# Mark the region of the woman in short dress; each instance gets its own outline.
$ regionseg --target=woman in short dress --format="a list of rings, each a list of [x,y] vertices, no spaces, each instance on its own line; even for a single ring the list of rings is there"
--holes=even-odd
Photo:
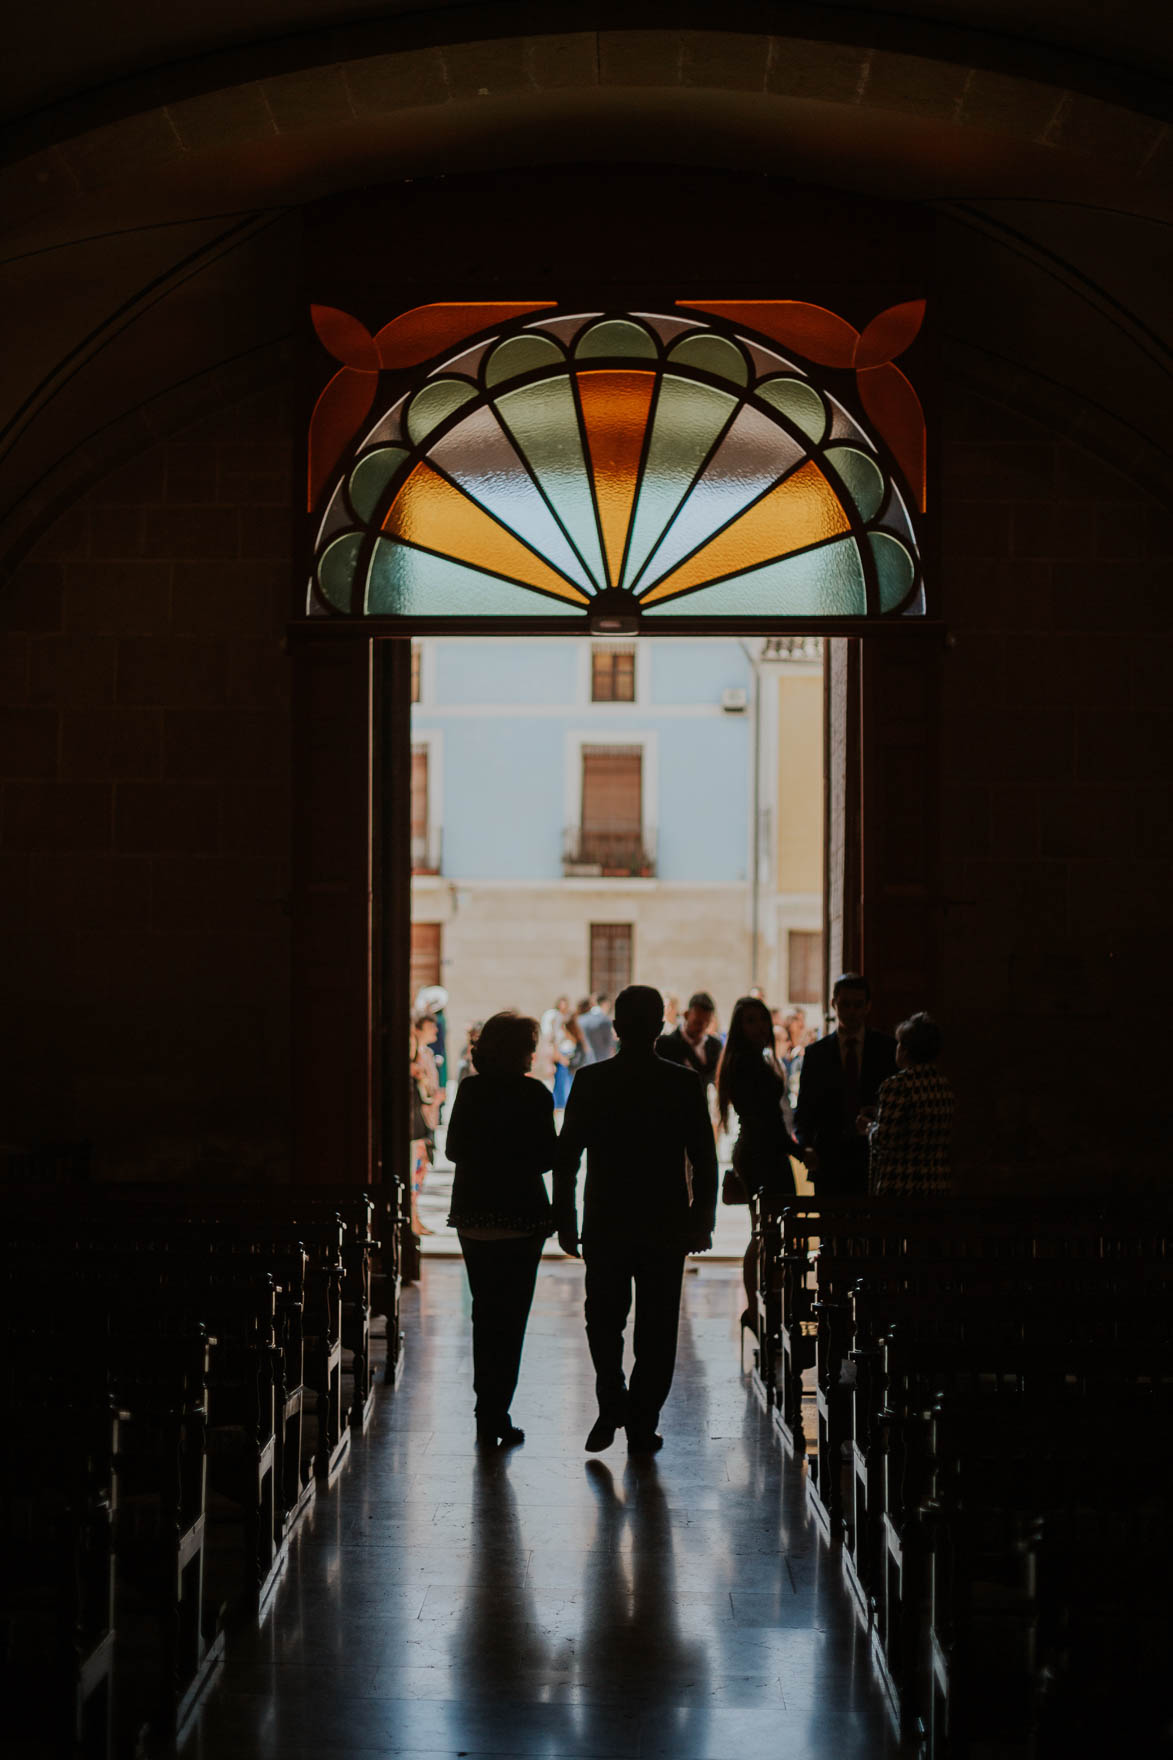
[[[486,1019],[471,1055],[476,1073],[460,1082],[448,1124],[446,1148],[455,1170],[448,1223],[457,1229],[471,1289],[476,1434],[479,1446],[497,1448],[522,1443],[525,1432],[513,1424],[510,1412],[543,1243],[554,1231],[551,1208],[542,1174],[552,1168],[556,1143],[551,1091],[529,1074],[540,1034],[538,1021],[507,1010]]]

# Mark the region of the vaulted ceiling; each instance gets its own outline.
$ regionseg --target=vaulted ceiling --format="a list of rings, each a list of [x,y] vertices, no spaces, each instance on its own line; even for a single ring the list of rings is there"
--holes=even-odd
[[[1048,0],[1024,14],[1011,0],[912,0],[897,13],[880,2],[691,8],[639,7],[392,5],[353,0],[344,13],[320,0],[212,0],[171,9],[128,0],[63,0],[50,14],[24,8],[11,27],[0,102],[8,120],[0,196],[7,223],[2,267],[8,345],[0,373],[0,556],[14,556],[70,490],[205,401],[280,370],[293,332],[297,216],[302,204],[334,191],[432,174],[565,164],[654,164],[729,169],[871,193],[932,209],[946,241],[939,292],[944,338],[955,366],[1028,408],[1038,405],[1131,475],[1158,487],[1173,477],[1163,406],[1170,382],[1170,136],[1166,112],[1173,40],[1160,7],[1092,0]]]

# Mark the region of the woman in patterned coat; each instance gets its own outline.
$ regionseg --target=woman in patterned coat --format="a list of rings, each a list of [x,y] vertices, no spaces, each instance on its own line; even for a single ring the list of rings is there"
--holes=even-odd
[[[951,1147],[954,1098],[950,1082],[935,1066],[942,1047],[942,1033],[933,1018],[923,1011],[902,1022],[897,1029],[896,1073],[881,1084],[873,1118],[859,1118],[870,1142],[869,1188],[872,1195],[913,1196],[947,1192],[951,1183]]]

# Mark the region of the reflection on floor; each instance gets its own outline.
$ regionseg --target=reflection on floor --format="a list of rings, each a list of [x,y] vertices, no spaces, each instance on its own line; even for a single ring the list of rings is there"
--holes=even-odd
[[[487,1756],[670,1757],[674,1760],[876,1760],[897,1752],[833,1556],[821,1547],[805,1511],[801,1476],[783,1457],[737,1366],[738,1274],[733,1266],[705,1266],[687,1278],[676,1384],[661,1421],[666,1447],[652,1462],[629,1465],[621,1436],[605,1457],[586,1457],[581,1447],[593,1415],[590,1366],[582,1331],[582,1267],[566,1261],[542,1269],[513,1417],[528,1430],[524,1447],[488,1458],[474,1451],[467,1288],[459,1264],[428,1262],[421,1285],[405,1293],[408,1365],[398,1391],[381,1390],[376,1420],[333,1491],[319,1498],[264,1626],[235,1636],[225,1669],[180,1751],[181,1760],[235,1760],[239,1757]]]

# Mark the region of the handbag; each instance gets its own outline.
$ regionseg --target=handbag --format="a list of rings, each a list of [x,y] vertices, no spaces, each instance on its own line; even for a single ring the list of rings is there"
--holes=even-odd
[[[749,1193],[738,1167],[738,1144],[734,1148],[732,1165],[724,1172],[722,1180],[721,1199],[723,1205],[749,1205]]]
[[[742,1177],[734,1168],[730,1167],[724,1171],[722,1182],[721,1200],[724,1205],[748,1205],[749,1195]]]

